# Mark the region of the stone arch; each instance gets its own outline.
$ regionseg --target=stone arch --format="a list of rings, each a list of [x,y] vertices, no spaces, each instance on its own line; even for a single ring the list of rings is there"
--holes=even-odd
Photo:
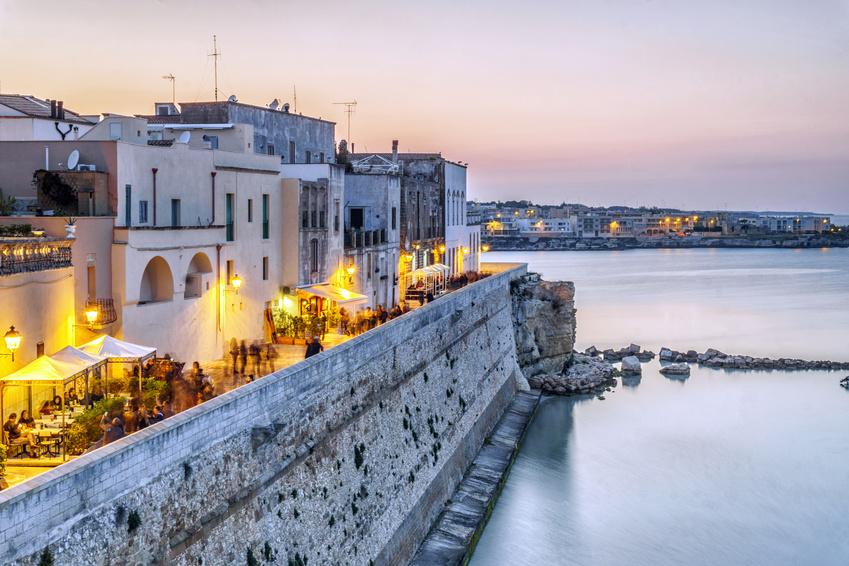
[[[203,274],[212,273],[212,266],[209,257],[203,252],[197,252],[192,258],[188,266],[185,278],[184,299],[200,297],[203,292]]]
[[[166,260],[160,256],[156,256],[149,261],[144,270],[141,280],[139,296],[139,304],[143,304],[155,302],[169,301],[173,300],[174,287],[172,271]]]

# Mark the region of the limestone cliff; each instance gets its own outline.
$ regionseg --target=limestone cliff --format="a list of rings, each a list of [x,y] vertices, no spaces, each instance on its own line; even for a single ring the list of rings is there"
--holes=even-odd
[[[518,363],[526,379],[542,374],[560,374],[566,365],[571,361],[576,330],[576,321],[574,303],[575,288],[573,282],[543,281],[538,274],[530,273],[511,283],[512,311]]]

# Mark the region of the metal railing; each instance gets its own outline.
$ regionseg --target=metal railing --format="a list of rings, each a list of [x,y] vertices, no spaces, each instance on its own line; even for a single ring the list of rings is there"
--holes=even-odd
[[[0,242],[0,275],[7,275],[30,272],[35,272],[68,267],[72,267],[71,240],[52,240],[28,238],[2,238]]]

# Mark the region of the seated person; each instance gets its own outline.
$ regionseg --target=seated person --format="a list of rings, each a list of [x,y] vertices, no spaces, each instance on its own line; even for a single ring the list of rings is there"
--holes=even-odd
[[[39,413],[42,417],[51,415],[53,411],[52,410],[50,401],[44,401],[39,411]]]
[[[35,429],[35,421],[30,414],[28,410],[23,410],[20,417],[18,421],[18,425],[24,428],[31,429]]]
[[[63,402],[62,397],[58,396],[60,395],[55,395],[52,401],[52,406],[54,411],[61,411],[62,409]]]
[[[75,405],[79,403],[79,399],[77,395],[74,387],[72,387],[66,392],[65,401],[65,405]]]
[[[23,434],[17,422],[16,423],[17,413],[11,413],[3,426],[3,427],[10,446],[19,445],[23,446],[24,452],[27,452],[27,448],[34,444],[31,440],[31,434],[27,435]]]
[[[125,435],[124,428],[122,423],[120,419],[116,417],[112,419],[110,428],[106,431],[104,439],[104,444],[107,444],[124,437]]]

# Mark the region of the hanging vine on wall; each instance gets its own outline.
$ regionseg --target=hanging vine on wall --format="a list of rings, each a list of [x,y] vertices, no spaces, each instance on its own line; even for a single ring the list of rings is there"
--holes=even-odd
[[[36,172],[34,177],[38,187],[38,191],[40,195],[60,209],[76,212],[78,200],[78,194],[76,189],[64,181],[58,174],[48,171],[41,170]]]

